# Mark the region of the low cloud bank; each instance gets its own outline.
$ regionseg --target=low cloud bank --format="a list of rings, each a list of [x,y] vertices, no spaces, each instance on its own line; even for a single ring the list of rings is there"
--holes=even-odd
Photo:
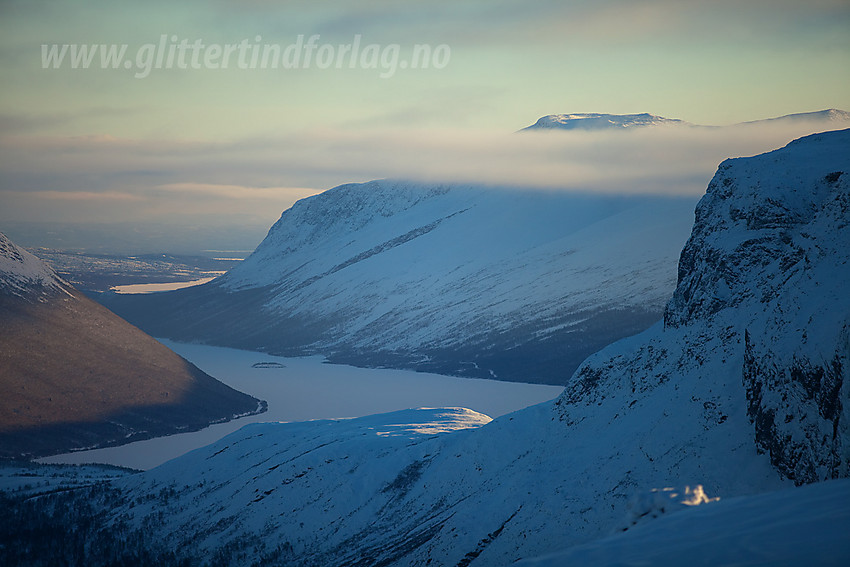
[[[805,134],[850,125],[818,123],[781,124],[767,123],[718,128],[673,126],[620,131],[570,131],[506,133],[455,131],[372,131],[365,134],[330,130],[304,132],[275,138],[240,140],[230,142],[131,140],[100,136],[62,138],[0,137],[0,221],[93,222],[100,220],[174,222],[208,219],[211,224],[227,217],[268,226],[295,201],[339,184],[389,177],[434,182],[453,182],[565,191],[700,196],[721,160],[731,157],[751,155],[775,149]]]

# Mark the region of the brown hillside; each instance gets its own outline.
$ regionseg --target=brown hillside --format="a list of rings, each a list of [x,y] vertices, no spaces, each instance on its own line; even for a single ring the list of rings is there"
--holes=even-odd
[[[212,422],[228,420],[236,415],[256,412],[261,409],[260,401],[230,388],[201,371],[146,334],[70,287],[67,294],[59,290],[37,299],[0,294],[0,457],[40,456],[86,447],[112,445],[175,432],[200,429]]]

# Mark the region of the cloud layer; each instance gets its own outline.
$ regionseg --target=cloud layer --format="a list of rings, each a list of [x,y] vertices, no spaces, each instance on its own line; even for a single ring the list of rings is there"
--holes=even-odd
[[[392,130],[358,134],[332,130],[317,130],[273,138],[254,138],[225,143],[192,141],[120,139],[107,136],[69,137],[23,137],[11,135],[0,139],[0,221],[60,221],[67,222],[130,221],[183,222],[187,220],[219,222],[228,217],[267,226],[297,200],[342,183],[367,181],[378,178],[400,178],[430,182],[454,182],[552,190],[631,194],[700,195],[718,165],[724,158],[756,154],[780,147],[795,138],[825,128],[823,124],[766,124],[723,128],[664,127],[612,132],[559,132],[487,133],[445,130],[418,131]]]

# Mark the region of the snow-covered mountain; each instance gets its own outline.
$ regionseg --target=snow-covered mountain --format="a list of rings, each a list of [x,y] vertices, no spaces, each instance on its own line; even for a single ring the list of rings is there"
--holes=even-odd
[[[681,255],[677,287],[662,321],[645,332],[605,348],[582,364],[558,399],[492,421],[464,410],[418,410],[359,419],[287,424],[257,424],[150,471],[118,480],[78,498],[62,495],[55,522],[93,506],[102,525],[112,526],[109,538],[99,531],[97,552],[111,559],[133,552],[132,541],[160,565],[200,556],[228,564],[335,565],[504,565],[582,545],[571,557],[582,557],[594,541],[625,529],[654,537],[671,523],[653,524],[655,517],[687,513],[676,509],[781,489],[798,484],[848,476],[850,385],[848,378],[850,299],[844,288],[850,274],[850,129],[809,136],[768,154],[724,161],[699,204],[692,234]],[[822,534],[840,564],[849,558],[840,536],[847,533],[847,514],[827,518],[838,529]],[[823,486],[837,498],[846,492],[846,482]],[[699,516],[724,517],[726,506]],[[831,513],[819,489],[820,512]],[[51,506],[49,499],[28,506]]]
[[[0,416],[0,457],[30,457],[65,452],[75,449],[121,444],[140,439],[205,427],[212,422],[228,420],[240,414],[253,414],[265,408],[260,402],[217,381],[60,279],[51,268],[0,233]]]
[[[708,359],[725,350],[729,358],[741,356],[741,377],[747,400],[747,413],[755,427],[755,441],[784,475],[800,483],[850,475],[850,384],[847,379],[850,354],[850,302],[844,286],[850,276],[850,153],[848,149],[849,130],[806,137],[758,158],[723,162],[697,209],[694,229],[680,259],[677,289],[665,312],[664,322],[669,334],[684,333],[680,341],[697,344],[702,336],[707,346],[720,339],[716,347],[694,351],[692,360]]]
[[[534,124],[519,131],[578,130],[599,131],[633,129],[647,127],[670,126],[682,126],[704,128],[717,128],[717,126],[703,126],[677,119],[671,119],[646,113],[636,114],[574,113],[570,114],[553,114],[542,117]],[[850,123],[850,112],[837,109],[828,109],[820,111],[790,114],[778,117],[735,124],[727,127],[751,126],[772,124],[772,125],[805,123],[825,129],[845,127]]]
[[[677,119],[671,119],[647,113],[621,115],[600,113],[574,113],[570,114],[553,114],[542,117],[534,124],[521,130],[523,131],[546,130],[611,130],[646,127],[651,126],[667,126],[671,125],[682,126],[692,125],[690,123]]]
[[[458,375],[562,384],[586,356],[615,340],[643,330],[658,319],[675,285],[675,261],[689,230],[695,200],[689,198],[598,196],[563,192],[383,181],[340,186],[299,202],[285,212],[253,254],[226,275],[206,285],[159,295],[104,297],[105,304],[153,335],[291,355],[321,354],[333,361],[369,366],[393,366]]]
[[[833,127],[841,127],[850,122],[850,112],[838,109],[826,109],[820,111],[790,114],[774,118],[752,121],[741,123],[741,125],[773,124],[780,123],[797,123],[801,122],[820,123],[826,128]]]

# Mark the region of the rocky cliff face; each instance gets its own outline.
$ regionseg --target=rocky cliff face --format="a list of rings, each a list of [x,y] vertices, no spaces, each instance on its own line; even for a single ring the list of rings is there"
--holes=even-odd
[[[847,380],[850,303],[845,287],[850,275],[850,130],[808,136],[776,151],[755,157],[727,160],[722,164],[697,207],[693,231],[680,257],[677,289],[664,312],[664,327],[647,337],[649,343],[631,355],[600,362],[598,357],[581,368],[562,401],[574,400],[613,382],[638,391],[655,386],[676,375],[689,374],[698,380],[715,379],[714,396],[725,380],[730,390],[737,380],[742,387],[756,448],[769,454],[772,463],[782,475],[800,484],[848,475],[848,410],[850,387]],[[734,408],[738,402],[730,396],[724,404],[708,399],[706,409]]]
[[[770,454],[772,463],[786,476],[799,484],[849,475],[850,463],[848,359],[850,355],[850,303],[845,286],[850,274],[850,170],[849,131],[810,136],[792,143],[782,149],[755,158],[724,161],[697,209],[693,233],[681,255],[678,287],[665,313],[665,324],[679,328],[714,318],[734,320],[738,334],[744,330],[742,377],[757,446]]]

